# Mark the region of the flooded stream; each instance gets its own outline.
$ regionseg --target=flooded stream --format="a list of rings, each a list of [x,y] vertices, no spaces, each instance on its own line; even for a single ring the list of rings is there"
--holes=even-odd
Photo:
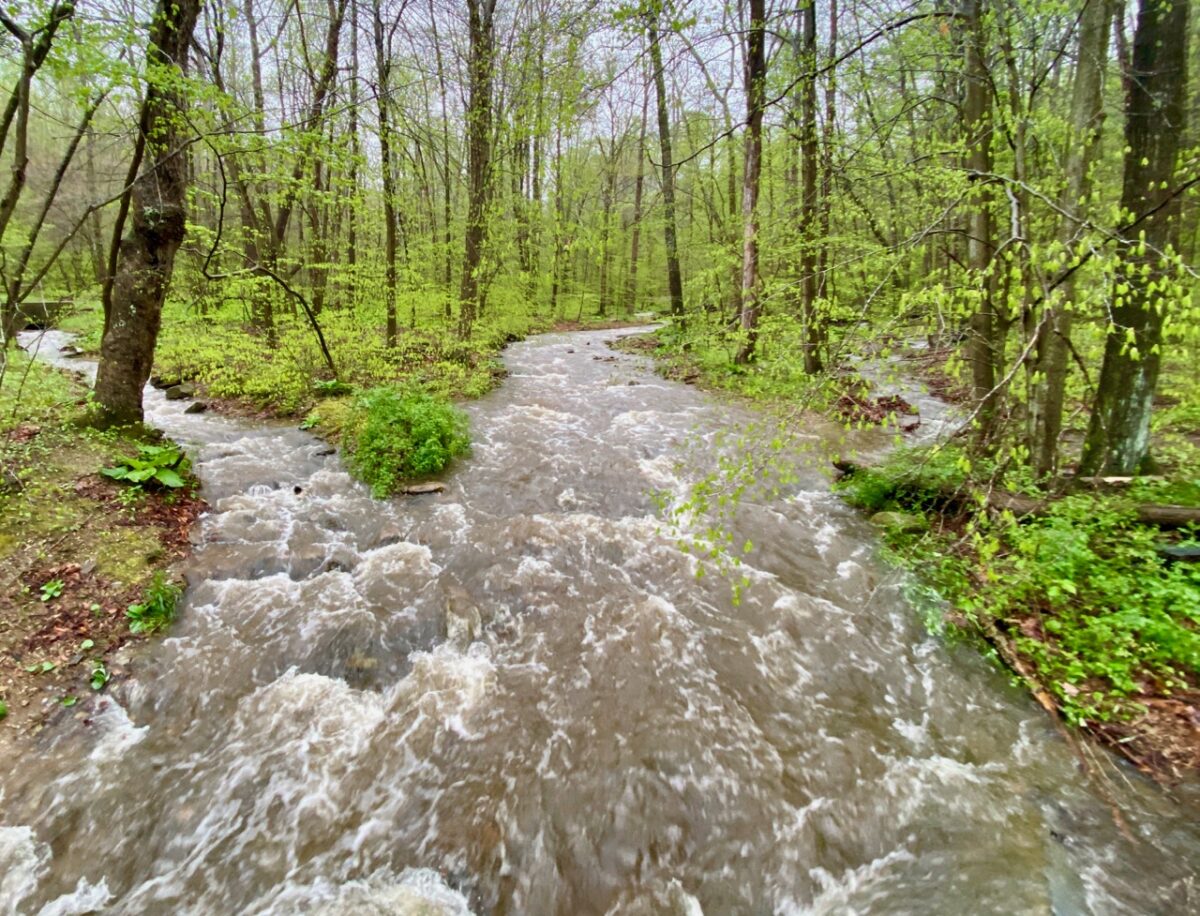
[[[375,502],[324,443],[294,428],[183,413],[185,405],[148,392],[148,420],[188,446],[212,509],[201,523],[180,619],[83,722],[68,715],[36,745],[37,761],[0,761],[0,913],[229,914],[767,914],[772,913],[1077,914],[1200,912],[1200,837],[1195,794],[1183,805],[1135,775],[1110,775],[1133,838],[1124,837],[1045,714],[973,651],[928,637],[888,571],[873,558],[873,531],[830,492],[815,454],[780,494],[745,499],[734,522],[735,542],[752,541],[740,603],[721,574],[697,575],[698,563],[661,520],[653,493],[675,499],[728,448],[718,431],[743,428],[751,419],[689,387],[657,378],[644,358],[612,354],[604,344],[627,331],[540,336],[506,351],[509,377],[498,391],[470,405],[474,447],[436,495]],[[815,443],[841,434],[816,423],[804,433]],[[64,337],[48,333],[41,354],[55,360]],[[884,447],[886,435],[874,433],[859,444]]]

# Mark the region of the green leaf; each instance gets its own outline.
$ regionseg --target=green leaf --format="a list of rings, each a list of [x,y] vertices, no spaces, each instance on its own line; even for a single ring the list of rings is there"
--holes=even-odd
[[[154,479],[164,486],[171,488],[178,488],[183,487],[185,483],[181,476],[175,471],[169,468],[159,468],[153,475]]]

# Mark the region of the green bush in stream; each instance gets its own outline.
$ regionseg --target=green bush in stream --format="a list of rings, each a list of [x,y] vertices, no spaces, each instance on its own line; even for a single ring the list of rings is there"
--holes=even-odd
[[[385,497],[397,491],[406,481],[435,474],[443,470],[453,458],[466,452],[469,447],[467,416],[448,401],[423,392],[405,392],[392,386],[370,389],[355,401],[342,437],[351,469],[370,486],[375,497]]]

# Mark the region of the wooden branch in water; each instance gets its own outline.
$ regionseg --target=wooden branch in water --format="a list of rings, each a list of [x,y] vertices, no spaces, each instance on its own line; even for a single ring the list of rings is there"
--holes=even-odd
[[[1200,507],[1155,504],[1147,503],[1133,506],[1137,523],[1165,528],[1179,528],[1194,524],[1200,524]],[[1018,517],[1037,517],[1047,513],[1052,503],[1060,497],[1056,496],[1038,498],[994,489],[984,493],[984,501],[988,509],[996,511],[1009,511]],[[1080,486],[1099,487],[1110,485],[1121,485],[1128,482],[1133,478],[1081,478],[1072,482]],[[947,504],[962,504],[975,499],[974,494],[960,489],[946,489],[940,495]],[[843,459],[835,459],[832,464],[842,477],[848,476],[871,467]]]

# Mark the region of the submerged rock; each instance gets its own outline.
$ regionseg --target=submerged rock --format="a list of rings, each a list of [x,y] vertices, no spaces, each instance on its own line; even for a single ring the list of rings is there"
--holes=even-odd
[[[418,495],[429,494],[443,491],[446,488],[444,483],[435,481],[411,485],[404,488],[402,492],[407,495]]]
[[[197,414],[206,412],[208,409],[207,403],[200,401],[195,401],[184,410],[185,414]]]
[[[167,400],[179,400],[193,397],[196,393],[196,386],[191,383],[185,382],[166,388],[164,394]]]
[[[447,641],[460,648],[464,648],[480,636],[484,621],[479,608],[472,602],[470,594],[464,589],[458,586],[450,586],[447,590],[445,609],[445,628]]]

